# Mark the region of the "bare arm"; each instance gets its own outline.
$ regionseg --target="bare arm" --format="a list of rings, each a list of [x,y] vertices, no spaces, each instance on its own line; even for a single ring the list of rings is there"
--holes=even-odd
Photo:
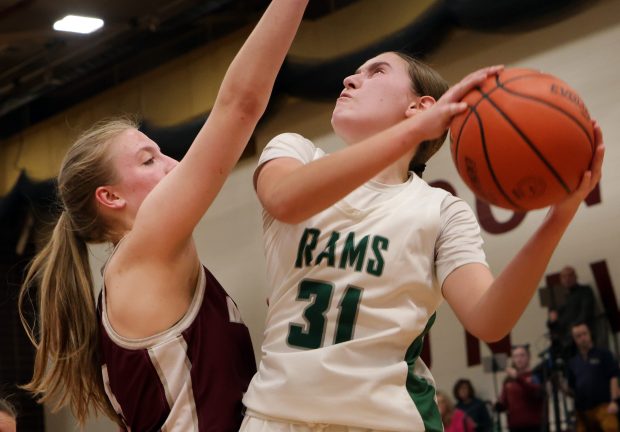
[[[334,204],[350,192],[369,180],[408,152],[412,151],[423,141],[441,136],[447,128],[452,117],[466,109],[466,104],[457,102],[472,88],[478,85],[489,76],[501,70],[501,65],[482,69],[470,74],[452,88],[431,108],[421,112],[377,134],[351,146],[305,165],[291,158],[275,159],[266,163],[258,173],[256,181],[257,194],[265,210],[277,219],[287,223],[298,223]]]
[[[126,337],[140,338],[159,333],[179,321],[186,312],[190,303],[192,290],[199,276],[198,256],[191,235],[196,225],[213,201],[241,154],[267,104],[277,73],[293,39],[308,0],[273,0],[227,70],[211,113],[183,160],[157,184],[142,202],[129,233],[109,263],[106,278],[108,316],[114,328]]]
[[[541,225],[514,257],[496,279],[483,264],[468,264],[453,271],[445,280],[442,288],[444,296],[461,322],[470,333],[485,341],[496,341],[505,336],[516,323],[533,295],[555,249],[578,209],[580,204],[600,180],[604,151],[600,129],[594,122],[597,146],[590,170],[585,173],[578,189],[565,200],[551,208]]]
[[[308,0],[273,0],[227,70],[211,113],[183,160],[158,184],[141,205],[131,234],[136,245],[146,245],[150,250],[141,252],[166,256],[178,254],[180,248],[187,244],[196,225],[216,197],[228,175],[238,160],[266,106],[277,74],[294,37]],[[164,226],[166,235],[156,235]]]

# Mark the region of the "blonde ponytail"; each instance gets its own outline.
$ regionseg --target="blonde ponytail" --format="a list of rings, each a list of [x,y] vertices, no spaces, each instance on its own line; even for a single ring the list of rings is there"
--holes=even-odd
[[[87,242],[104,242],[110,239],[110,231],[98,215],[94,195],[96,187],[114,182],[116,175],[110,163],[108,144],[116,136],[129,128],[135,128],[136,124],[130,120],[122,119],[100,123],[84,133],[71,148],[64,160],[58,178],[58,195],[64,208],[54,228],[50,239],[32,261],[28,269],[19,297],[20,316],[27,333],[36,348],[35,364],[32,380],[23,387],[37,395],[39,401],[49,403],[53,411],[68,405],[82,427],[92,412],[104,414],[121,424],[105,393],[99,355],[99,330]],[[30,295],[33,289],[38,289],[35,325],[31,326],[27,319]]]
[[[98,349],[98,326],[91,274],[86,243],[73,233],[67,213],[63,211],[54,229],[50,240],[35,258],[28,270],[19,299],[20,316],[30,338],[37,348],[32,381],[23,387],[38,395],[40,402],[48,402],[53,410],[57,410],[68,404],[81,425],[85,423],[91,406],[96,412],[102,412],[113,418],[117,417],[104,392]],[[37,337],[22,313],[28,287],[39,285]]]

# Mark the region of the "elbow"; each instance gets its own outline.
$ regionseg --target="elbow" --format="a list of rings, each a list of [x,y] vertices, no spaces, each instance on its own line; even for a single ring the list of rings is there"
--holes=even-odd
[[[502,313],[492,313],[487,310],[492,306],[486,305],[478,305],[481,307],[474,307],[465,315],[460,316],[460,321],[469,333],[479,339],[487,343],[494,343],[500,341],[508,335],[516,323],[518,318]]]
[[[220,105],[227,107],[227,111],[236,113],[244,121],[248,121],[253,119],[257,121],[262,116],[266,109],[268,101],[268,95],[263,95],[252,89],[231,89],[220,96]]]
[[[240,113],[243,118],[254,119],[258,120],[264,113],[266,109],[267,103],[267,99],[259,97],[259,95],[255,94],[251,94],[246,99],[238,100],[235,106],[235,110]]]
[[[303,209],[298,205],[286,200],[274,200],[268,203],[263,203],[264,208],[272,217],[281,222],[294,225],[300,223],[307,218],[303,214]]]

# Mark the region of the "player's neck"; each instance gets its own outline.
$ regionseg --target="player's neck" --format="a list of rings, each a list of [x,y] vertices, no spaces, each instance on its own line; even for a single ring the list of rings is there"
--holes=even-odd
[[[382,184],[393,185],[401,184],[406,182],[409,178],[408,163],[409,159],[405,158],[401,158],[396,162],[386,168],[374,177],[373,180],[378,182]]]

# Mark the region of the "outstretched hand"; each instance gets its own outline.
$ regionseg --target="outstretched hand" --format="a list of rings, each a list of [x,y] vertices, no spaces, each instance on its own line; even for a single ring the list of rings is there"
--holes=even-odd
[[[483,68],[469,74],[456,84],[447,90],[445,94],[429,109],[422,112],[415,116],[417,120],[422,122],[421,127],[424,138],[428,140],[440,137],[448,128],[453,117],[461,113],[467,109],[467,103],[460,101],[469,91],[478,86],[490,76],[498,74],[504,69],[504,65],[497,65]]]
[[[580,204],[590,193],[596,186],[600,180],[602,175],[602,164],[604,159],[605,147],[603,141],[601,129],[596,121],[592,119],[592,124],[594,129],[595,141],[595,151],[591,162],[590,169],[585,172],[583,176],[580,184],[576,190],[565,199],[552,207],[552,211],[559,213],[565,213],[571,216],[575,213]]]

